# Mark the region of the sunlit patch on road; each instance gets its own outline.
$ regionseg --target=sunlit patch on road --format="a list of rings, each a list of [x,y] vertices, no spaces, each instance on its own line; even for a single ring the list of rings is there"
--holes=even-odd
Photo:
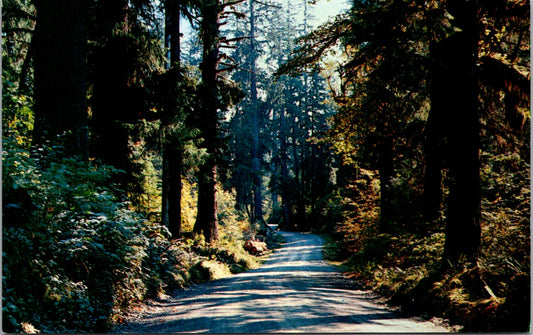
[[[285,247],[274,253],[263,267],[177,293],[174,297],[167,302],[155,304],[141,317],[118,331],[125,332],[205,332],[228,333],[245,332],[249,333],[266,332],[448,332],[449,328],[418,318],[401,316],[379,301],[373,293],[362,289],[353,281],[345,277],[322,259],[322,239],[317,235],[282,232],[287,241]]]

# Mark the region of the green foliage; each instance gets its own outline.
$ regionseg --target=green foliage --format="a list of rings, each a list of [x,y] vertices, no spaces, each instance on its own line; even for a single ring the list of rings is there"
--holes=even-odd
[[[157,167],[161,166],[161,157],[151,150],[147,150],[147,141],[141,137],[138,141],[130,144],[131,150],[130,158],[135,166],[139,166],[138,171],[134,174],[134,178],[139,181],[140,193],[131,193],[130,197],[137,211],[145,213],[148,219],[156,219],[160,212],[161,208],[161,187],[160,183],[161,175],[161,171]]]
[[[142,264],[147,291],[146,297],[157,297],[168,291],[184,287],[191,283],[199,283],[209,279],[198,273],[196,269],[202,261],[201,257],[194,253],[191,249],[190,243],[173,240],[168,240],[170,235],[167,229],[155,224],[147,224],[151,227],[149,236],[150,242],[146,249],[146,256],[143,260]]]
[[[293,57],[277,72],[294,74],[320,62],[339,43],[343,44],[346,60],[339,70],[341,82],[335,97],[339,112],[333,116],[328,138],[344,163],[336,173],[343,219],[332,230],[333,240],[326,249],[327,258],[347,261],[355,275],[403,304],[418,303],[424,309],[450,317],[470,331],[526,330],[531,316],[517,304],[529,305],[530,235],[529,157],[529,114],[524,106],[529,106],[528,83],[529,74],[523,64],[529,64],[528,13],[527,1],[507,1],[505,12],[490,3],[479,3],[475,9],[467,2],[354,1],[349,15],[342,15],[301,39]],[[436,176],[437,204],[428,209],[440,217],[425,223],[421,216],[428,208],[422,208],[424,182],[430,196],[432,179]],[[457,71],[461,66],[460,53],[452,42],[466,35],[472,49],[465,53],[465,64],[477,64],[475,69]],[[473,262],[451,259],[451,263],[441,264],[445,244],[447,253],[468,254]],[[461,97],[468,89],[453,91],[469,80],[470,75],[475,86],[470,96]],[[479,219],[478,207],[481,203],[481,230],[467,226]],[[472,118],[480,121],[480,127],[464,128]],[[477,180],[477,167],[481,170],[481,185],[461,181]],[[468,166],[476,160],[481,145],[481,165]],[[462,176],[458,166],[474,173]],[[462,128],[466,137],[453,140]],[[386,217],[386,229],[376,223]],[[450,111],[462,109],[466,112],[454,115]],[[470,151],[461,157],[462,148]],[[477,30],[466,33],[474,25]]]
[[[3,137],[11,137],[19,145],[28,148],[30,144],[34,118],[32,108],[33,103],[32,98],[26,95],[21,95],[16,92],[16,85],[5,76],[2,76],[2,121]]]
[[[142,0],[127,4],[92,1],[88,3],[88,42],[87,55],[75,54],[87,61],[87,96],[89,104],[91,155],[97,159],[88,163],[66,155],[64,147],[54,142],[30,150],[34,121],[33,98],[31,94],[32,67],[31,60],[35,11],[30,1],[5,1],[3,48],[3,170],[3,316],[5,331],[80,332],[103,332],[120,319],[120,313],[148,297],[156,297],[167,291],[257,266],[258,260],[243,250],[244,237],[251,229],[242,212],[234,212],[234,194],[221,191],[218,211],[221,224],[221,238],[217,245],[206,245],[200,237],[171,240],[167,228],[159,225],[161,160],[158,151],[163,143],[177,144],[183,156],[183,172],[188,174],[184,189],[184,228],[190,232],[196,215],[196,184],[190,174],[197,171],[206,156],[207,149],[199,147],[202,140],[199,131],[190,125],[199,123],[199,109],[205,99],[198,99],[198,80],[181,70],[167,72],[159,77],[164,57],[159,38],[161,30],[155,14],[156,4]],[[234,82],[224,80],[218,83],[219,103],[226,105],[236,104],[244,94]],[[215,134],[209,131],[204,137]]]
[[[244,244],[247,238],[258,233],[259,228],[251,225],[243,211],[236,210],[236,202],[235,191],[231,190],[226,190],[220,187],[217,194],[217,212],[220,228],[220,237],[217,248],[219,253],[217,257],[221,262],[228,264],[231,273],[238,273],[244,271],[245,269],[257,267],[259,264],[258,260],[243,249]]]
[[[433,94],[447,92],[447,86],[436,89],[431,85],[444,59],[434,58],[432,48],[461,31],[461,2],[354,1],[352,11],[300,39],[301,47],[294,50],[294,39],[302,29],[295,25],[290,9],[287,16],[270,6],[256,10],[255,23],[230,33],[235,39],[220,37],[206,25],[200,32],[208,49],[215,41],[225,48],[231,39],[240,42],[232,55],[221,53],[212,63],[210,79],[204,59],[202,83],[211,83],[218,96],[201,96],[199,80],[187,69],[162,70],[165,52],[159,40],[163,34],[156,17],[157,4],[145,0],[131,1],[126,9],[121,2],[89,1],[88,95],[90,101],[92,154],[115,168],[65,157],[63,147],[49,144],[29,152],[34,122],[31,61],[35,12],[32,1],[6,0],[3,4],[3,176],[3,318],[5,331],[84,332],[106,331],[111,323],[120,321],[119,314],[141,300],[259,265],[259,260],[242,249],[245,240],[265,228],[250,222],[269,180],[275,208],[269,219],[290,229],[332,232],[325,254],[328,259],[346,262],[355,276],[402,304],[415,302],[420,311],[430,310],[464,325],[466,330],[525,330],[528,326],[530,259],[530,186],[529,146],[520,142],[529,137],[529,10],[527,1],[506,1],[504,12],[491,2],[479,3],[479,56],[474,61],[480,85],[482,231],[478,262],[443,271],[441,260],[445,243],[446,207],[439,219],[428,224],[420,219],[424,164],[421,146],[428,113],[437,108]],[[196,216],[197,182],[192,175],[207,158],[223,153],[230,168],[228,183],[237,193],[218,189],[219,242],[210,245],[191,233]],[[168,229],[160,225],[162,163],[159,149],[171,143],[182,156],[184,179],[182,205],[183,238],[171,240]],[[319,75],[322,57],[333,51],[340,42],[347,60],[340,68],[340,86],[334,96],[339,111],[332,117],[325,80]],[[280,75],[274,81],[268,72],[286,61],[291,50],[296,57],[280,67],[279,73],[307,72],[298,78]],[[186,2],[207,19],[213,12],[202,3]],[[384,232],[379,225],[380,216],[391,207],[388,218],[391,228]],[[243,64],[233,77],[240,86],[220,74],[236,67],[236,63]],[[230,114],[218,113],[242,100]],[[448,191],[449,178],[444,178],[443,193]],[[233,134],[221,140],[217,132]],[[463,120],[445,120],[448,126]],[[339,81],[329,79],[330,88]],[[268,240],[269,246],[283,242]],[[245,98],[242,92],[256,92]]]
[[[242,249],[244,229],[248,226],[232,215],[230,194],[222,198],[221,219],[223,228],[221,245],[216,248],[197,240],[170,241],[167,228],[146,221],[143,217],[128,209],[129,203],[118,203],[109,184],[110,175],[118,172],[110,167],[81,162],[73,158],[59,158],[61,147],[42,148],[33,157],[16,145],[16,139],[9,137],[4,139],[3,165],[3,191],[4,201],[3,224],[3,305],[4,331],[20,331],[23,323],[32,325],[41,331],[56,332],[105,331],[125,309],[147,297],[157,297],[162,293],[194,283],[200,283],[222,275],[219,269],[226,268],[228,273],[237,272],[259,264]]]
[[[347,186],[342,192],[342,200],[341,204],[342,212],[342,218],[334,229],[334,235],[338,238],[340,249],[345,250],[344,256],[338,255],[338,257],[345,260],[350,254],[360,252],[368,240],[374,237],[378,232],[379,204],[379,181],[374,171],[359,169],[357,174],[351,178],[349,177],[344,180]]]
[[[150,245],[147,252],[148,256],[145,260],[145,268],[150,269],[147,279],[147,284],[150,296],[155,296],[170,290],[183,287],[192,283],[198,284],[210,280],[220,278],[259,266],[259,260],[244,251],[245,234],[250,228],[249,224],[242,214],[234,212],[235,199],[231,192],[219,190],[218,195],[218,215],[220,226],[220,240],[214,245],[206,243],[202,234],[190,238],[193,227],[191,223],[194,209],[190,195],[195,193],[195,186],[185,180],[184,189],[186,195],[182,199],[184,205],[184,239],[170,241],[163,235],[152,235]]]
[[[33,1],[27,0],[6,0],[2,2],[2,67],[3,94],[7,88],[6,83],[17,91],[17,95],[22,94],[26,94],[30,91],[29,88],[30,78],[32,77],[31,58],[31,52],[32,36],[35,25],[35,10]]]
[[[72,158],[56,159],[61,147],[41,148],[32,158],[13,143],[14,139],[9,137],[4,139],[3,166],[4,225],[3,236],[3,279],[4,319],[6,330],[18,331],[23,320],[33,324],[43,331],[104,330],[111,309],[132,300],[131,294],[142,297],[140,263],[144,256],[143,249],[147,241],[141,232],[143,219],[126,208],[128,204],[116,202],[111,188],[106,184],[113,169],[109,167],[98,167]]]
[[[377,202],[369,202],[371,192],[367,185],[372,183],[369,172],[360,173],[345,190],[345,220],[339,224],[326,248],[325,254],[330,260],[343,261],[349,273],[389,298],[391,302],[419,314],[444,317],[461,326],[466,331],[525,331],[529,326],[529,312],[526,307],[529,300],[530,238],[529,205],[530,201],[529,180],[530,165],[516,153],[508,150],[506,154],[483,153],[482,186],[483,201],[482,214],[482,241],[479,258],[476,264],[465,263],[460,267],[443,272],[441,257],[444,249],[445,233],[445,217],[433,222],[432,226],[425,226],[418,218],[413,225],[426,229],[404,229],[393,234],[380,234],[373,225],[376,219],[362,220],[373,210],[377,210]]]

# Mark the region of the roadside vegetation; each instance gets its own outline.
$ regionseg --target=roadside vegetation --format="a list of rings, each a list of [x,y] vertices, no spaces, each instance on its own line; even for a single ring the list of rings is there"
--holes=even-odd
[[[376,176],[368,171],[351,182],[351,191],[346,193],[339,210],[338,224],[330,227],[331,231],[324,252],[324,257],[339,266],[346,275],[365,284],[367,288],[375,290],[388,299],[390,303],[416,315],[445,318],[465,332],[523,332],[530,328],[529,314],[530,276],[530,215],[529,164],[515,154],[503,154],[495,156],[484,155],[486,165],[482,173],[483,196],[481,245],[477,262],[464,262],[459,266],[451,269],[442,261],[445,241],[445,217],[428,225],[422,220],[396,222],[398,230],[392,233],[381,233],[376,223],[379,200]],[[417,198],[412,195],[403,199],[408,203],[399,204],[398,211],[417,211],[422,202],[407,200]]]
[[[4,331],[11,332],[37,330],[41,332],[105,332],[113,322],[121,321],[121,314],[147,298],[155,298],[176,289],[241,272],[258,266],[262,260],[245,252],[242,247],[246,237],[252,233],[248,221],[232,211],[231,196],[223,197],[219,207],[221,239],[214,245],[207,244],[200,235],[195,237],[185,229],[183,238],[171,239],[167,228],[134,211],[129,201],[118,201],[116,185],[110,184],[110,176],[115,170],[109,166],[80,162],[73,159],[56,159],[61,147],[46,148],[32,156],[12,142],[15,138],[5,138],[3,157],[3,191],[7,198],[3,215],[3,288],[4,292],[3,317]]]

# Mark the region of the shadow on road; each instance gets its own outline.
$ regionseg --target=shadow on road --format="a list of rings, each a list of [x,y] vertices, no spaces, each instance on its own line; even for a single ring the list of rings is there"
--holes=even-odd
[[[149,323],[153,322],[152,326],[143,326],[143,332],[162,332],[179,330],[181,332],[266,332],[294,330],[310,326],[322,326],[346,323],[374,323],[379,324],[382,320],[396,317],[393,312],[388,312],[369,304],[359,306],[359,315],[348,314],[344,308],[338,308],[355,298],[365,300],[369,298],[363,292],[338,286],[340,281],[332,280],[331,275],[324,275],[322,271],[307,270],[308,276],[291,275],[287,272],[282,272],[278,275],[264,275],[258,274],[239,278],[236,285],[235,280],[221,280],[212,287],[207,288],[198,296],[183,297],[178,301],[163,304],[168,308],[185,311],[173,315],[171,320],[160,322],[168,316],[166,312],[151,315],[142,321]],[[223,308],[225,313],[207,315],[201,311],[216,311]]]
[[[375,296],[339,273],[322,259],[322,241],[319,236],[308,234],[283,233],[287,240],[287,245],[272,255],[263,267],[231,277],[215,281],[178,293],[168,301],[152,302],[149,307],[149,311],[143,318],[124,327],[121,331],[150,333],[165,332],[214,332],[218,333],[295,331],[324,332],[363,331],[367,332],[432,331],[446,331],[422,320],[402,318],[385,306],[376,302]]]

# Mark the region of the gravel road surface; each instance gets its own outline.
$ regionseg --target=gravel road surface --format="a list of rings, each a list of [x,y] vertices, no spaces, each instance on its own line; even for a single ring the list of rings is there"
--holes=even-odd
[[[323,241],[318,235],[284,232],[280,232],[287,240],[286,245],[272,254],[263,267],[223,279],[214,281],[179,292],[163,301],[147,303],[143,311],[118,328],[116,332],[127,333],[164,333],[187,332],[233,333],[300,332],[410,332],[429,332],[438,333],[447,332],[451,330],[443,325],[413,317],[403,317],[382,303],[376,295],[359,287],[352,281],[346,278],[323,260],[322,251]]]

